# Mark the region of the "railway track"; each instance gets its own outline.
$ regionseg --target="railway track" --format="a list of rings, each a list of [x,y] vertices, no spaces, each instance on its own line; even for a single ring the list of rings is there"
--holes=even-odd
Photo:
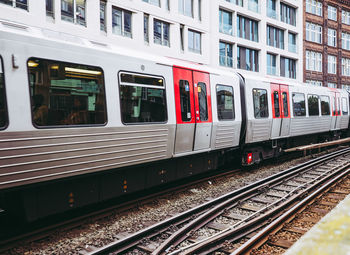
[[[288,169],[284,171],[239,189],[159,223],[125,238],[114,242],[104,247],[88,252],[92,255],[103,254],[174,254],[209,254],[215,252],[226,254],[233,252],[240,246],[236,243],[244,238],[248,240],[272,221],[276,219],[310,194],[318,194],[323,191],[319,187],[328,188],[334,181],[348,174],[350,166],[350,149],[343,149]]]

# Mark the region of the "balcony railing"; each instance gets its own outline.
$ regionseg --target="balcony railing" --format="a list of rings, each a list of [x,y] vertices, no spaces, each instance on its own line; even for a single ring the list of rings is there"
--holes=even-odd
[[[221,66],[233,67],[233,58],[228,56],[219,56],[219,61]]]
[[[298,45],[294,44],[289,43],[288,46],[289,53],[290,52],[296,53],[297,51],[297,46]]]
[[[268,7],[267,12],[267,16],[274,19],[277,19],[277,14],[276,10],[270,9]]]
[[[229,24],[225,24],[221,23],[220,26],[219,32],[220,31],[222,33],[230,35],[233,35],[233,26]]]

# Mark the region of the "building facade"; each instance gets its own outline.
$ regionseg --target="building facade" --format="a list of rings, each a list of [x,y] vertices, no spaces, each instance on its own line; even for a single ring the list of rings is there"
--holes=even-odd
[[[304,4],[304,82],[315,85],[349,89],[350,90],[350,0],[323,0],[306,0]]]
[[[107,45],[112,44],[160,55],[231,70],[235,69],[243,73],[249,73],[264,76],[274,76],[301,81],[303,80],[303,28],[303,0],[144,0],[40,0],[0,0],[0,19],[4,21],[15,22],[25,25],[39,27],[52,37],[72,39],[77,38],[84,38],[94,43]]]

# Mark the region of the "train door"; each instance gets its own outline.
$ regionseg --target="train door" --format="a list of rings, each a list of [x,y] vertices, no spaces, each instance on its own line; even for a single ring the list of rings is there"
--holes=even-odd
[[[281,85],[272,83],[271,86],[272,108],[273,113],[272,128],[271,139],[287,136],[289,135],[290,125],[290,114],[289,89],[287,85]]]
[[[331,98],[332,102],[332,122],[331,124],[332,130],[337,129],[340,127],[340,117],[341,113],[340,108],[340,94],[336,92],[332,92],[331,94],[332,94]]]
[[[190,70],[176,67],[173,68],[174,77],[175,100],[176,110],[176,117],[177,121],[175,147],[175,154],[178,154],[200,150],[210,149],[210,145],[212,124],[211,101],[210,93],[209,74]]]

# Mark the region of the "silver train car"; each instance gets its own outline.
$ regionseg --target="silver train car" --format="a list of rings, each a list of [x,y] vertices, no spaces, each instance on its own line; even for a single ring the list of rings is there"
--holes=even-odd
[[[93,204],[218,168],[233,158],[242,158],[242,163],[248,165],[279,155],[283,149],[307,141],[306,137],[318,140],[338,137],[349,129],[349,95],[343,90],[311,87],[279,80],[241,75],[168,58],[153,56],[56,32],[0,21],[0,220],[15,215],[29,221]]]

